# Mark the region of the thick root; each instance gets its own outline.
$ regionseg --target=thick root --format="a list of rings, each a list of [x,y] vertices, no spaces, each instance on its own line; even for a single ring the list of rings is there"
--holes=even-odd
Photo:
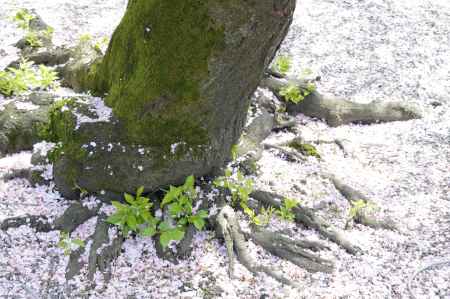
[[[354,220],[357,223],[377,229],[397,230],[396,224],[394,223],[392,219],[386,218],[381,220],[372,215],[365,209],[359,209],[356,213]],[[328,176],[335,187],[349,202],[351,204],[359,200],[363,200],[366,204],[371,201],[363,194],[359,191],[344,183],[333,175]]]
[[[332,226],[314,214],[314,211],[308,208],[297,206],[293,210],[295,217],[295,221],[304,225],[308,227],[316,230],[324,237],[329,239],[344,248],[348,252],[352,254],[356,254],[362,251],[356,246],[352,244],[339,232]],[[271,206],[276,208],[280,208],[282,203],[283,197],[279,195],[264,191],[259,190],[252,192],[250,196],[256,200],[261,204],[267,206]]]
[[[36,215],[24,215],[26,216],[14,217],[3,220],[0,224],[0,230],[6,231],[11,228],[17,228],[21,226],[25,225],[29,226],[34,229],[38,232],[48,232],[53,230],[53,226],[48,220],[46,216]]]
[[[317,91],[315,91],[306,96],[304,100],[297,104],[291,103],[287,100],[287,111],[290,113],[302,113],[308,116],[323,119],[330,125],[334,127],[351,123],[361,123],[368,124],[380,122],[402,121],[421,118],[420,113],[412,107],[400,102],[386,102],[374,101],[367,104],[356,103],[345,99],[341,99],[324,96]],[[301,89],[305,89],[310,80],[294,80],[274,77],[270,75],[261,81],[261,86],[270,89],[279,99],[284,99],[280,92],[283,88],[293,84],[297,86]]]
[[[295,282],[290,280],[278,272],[256,262],[251,256],[247,247],[247,243],[239,225],[235,212],[230,206],[225,205],[221,210],[216,219],[217,225],[218,233],[224,237],[229,259],[229,273],[231,277],[233,277],[235,261],[236,259],[250,271],[256,275],[262,272],[284,284],[299,288],[299,285]]]
[[[281,145],[265,143],[263,144],[265,149],[275,149],[286,156],[290,161],[304,161],[306,160],[305,156],[302,155],[296,151],[285,148]]]
[[[102,214],[98,216],[95,232],[85,241],[86,243],[90,242],[92,243],[89,250],[87,263],[87,279],[93,282],[96,271],[98,270],[103,274],[105,283],[111,279],[111,264],[120,254],[122,245],[124,240],[122,236],[118,236],[112,240],[110,240],[108,230],[110,228],[110,224],[105,221],[106,215]],[[81,269],[86,266],[86,263],[80,258],[85,252],[85,248],[84,247],[72,252],[66,270],[66,279],[69,280],[80,273]]]
[[[334,267],[333,262],[322,258],[305,250],[306,249],[317,251],[327,247],[321,243],[302,240],[294,240],[280,234],[262,229],[261,229],[246,235],[256,243],[272,254],[288,261],[311,272],[322,272],[331,273]]]
[[[96,215],[97,210],[91,210],[83,206],[79,202],[75,202],[65,210],[62,216],[58,217],[54,222],[50,222],[46,216],[38,215],[28,215],[9,218],[0,223],[0,229],[5,231],[11,228],[17,228],[23,225],[29,226],[39,232],[48,232],[54,230],[64,231],[70,233],[74,231],[77,227],[92,217]]]

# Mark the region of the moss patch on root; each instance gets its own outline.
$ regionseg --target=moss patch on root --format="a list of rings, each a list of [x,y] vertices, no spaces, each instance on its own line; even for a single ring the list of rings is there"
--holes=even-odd
[[[288,146],[296,150],[302,154],[306,156],[312,156],[317,158],[320,159],[321,157],[316,148],[316,147],[310,144],[305,143],[301,143],[297,141],[293,141],[289,143]]]
[[[82,161],[87,158],[87,151],[81,147],[87,140],[80,140],[77,138],[76,129],[77,120],[72,111],[77,108],[77,103],[75,99],[65,99],[54,103],[49,110],[49,122],[40,129],[40,137],[44,140],[59,144],[46,155],[50,162],[54,162],[64,156],[70,164],[67,175],[73,182],[74,186],[76,186],[76,180],[81,170],[80,166]]]

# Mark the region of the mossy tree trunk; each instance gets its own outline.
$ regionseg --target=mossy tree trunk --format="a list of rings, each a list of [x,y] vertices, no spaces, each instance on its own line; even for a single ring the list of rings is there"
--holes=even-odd
[[[105,56],[77,75],[81,86],[105,97],[105,103],[113,109],[114,121],[109,125],[93,123],[83,124],[71,136],[59,136],[70,149],[94,142],[98,145],[91,156],[70,153],[63,150],[63,155],[55,161],[56,183],[66,195],[75,184],[90,191],[108,190],[118,192],[131,192],[143,184],[148,191],[169,184],[181,183],[187,175],[203,176],[213,172],[229,158],[231,146],[237,142],[244,125],[250,97],[260,82],[264,72],[288,30],[295,6],[295,0],[252,0],[246,1],[200,0],[130,0],[125,15],[113,35]],[[101,148],[110,143],[126,147],[123,153],[102,152]],[[146,158],[147,162],[138,157],[134,160],[133,148],[141,148],[150,153]],[[145,170],[140,171],[130,166],[138,164]],[[113,180],[109,174],[110,169],[115,169]]]

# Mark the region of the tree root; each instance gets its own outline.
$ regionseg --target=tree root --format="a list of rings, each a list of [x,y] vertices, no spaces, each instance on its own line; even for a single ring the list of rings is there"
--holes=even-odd
[[[367,104],[356,103],[345,99],[341,99],[324,96],[317,91],[313,91],[303,99],[300,103],[296,104],[287,101],[287,111],[294,114],[298,113],[302,113],[308,116],[323,119],[331,126],[334,127],[351,123],[361,123],[368,124],[380,122],[402,121],[421,118],[420,113],[412,107],[400,102],[388,102],[374,101]],[[282,89],[293,84],[301,89],[306,89],[308,83],[313,82],[310,80],[301,80],[285,78],[279,78],[272,76],[268,76],[261,81],[261,86],[267,88],[273,92],[278,98],[286,100],[280,93]]]
[[[298,266],[303,268],[311,272],[322,272],[331,273],[334,267],[332,262],[307,251],[305,249],[316,251],[327,248],[326,246],[318,242],[307,241],[303,240],[293,240],[281,234],[273,232],[261,228],[251,233],[245,235],[249,238],[269,252],[274,255],[287,260]]]
[[[292,211],[295,216],[295,221],[304,225],[308,227],[316,230],[324,237],[329,239],[344,248],[347,252],[352,254],[356,254],[361,252],[360,248],[352,244],[339,232],[332,226],[314,214],[313,210],[300,206],[296,206]],[[268,192],[259,190],[255,190],[257,191],[252,192],[250,196],[256,200],[261,204],[265,206],[271,206],[276,208],[280,208],[283,200],[283,196]]]
[[[35,229],[38,232],[48,232],[54,229],[51,223],[49,223],[47,216],[37,215],[24,215],[26,216],[14,217],[3,220],[0,224],[0,230],[5,231],[11,228],[17,228],[24,225],[30,226],[30,227]]]
[[[295,282],[290,280],[280,273],[266,266],[257,264],[257,263],[251,256],[247,247],[247,243],[239,225],[235,212],[230,206],[225,205],[219,213],[216,220],[218,233],[224,237],[229,261],[229,268],[228,270],[230,277],[233,277],[235,261],[236,257],[239,262],[243,265],[251,272],[256,275],[262,272],[282,283],[290,286],[299,287],[299,285]],[[235,258],[235,251],[237,253]]]
[[[275,149],[282,153],[282,154],[286,155],[287,158],[292,161],[305,161],[306,159],[304,156],[297,152],[293,150],[290,150],[285,148],[280,145],[274,144],[265,143],[263,144],[265,149]]]
[[[387,218],[380,220],[366,211],[366,209],[358,209],[356,213],[354,220],[357,223],[377,229],[397,230],[396,224],[394,223],[392,219]],[[363,194],[359,191],[344,183],[333,175],[329,175],[329,178],[335,187],[349,202],[351,204],[359,200],[363,200],[366,204],[371,201]]]
[[[83,206],[79,202],[75,202],[65,210],[62,216],[58,217],[55,221],[51,222],[49,220],[46,216],[40,215],[28,215],[10,218],[3,220],[0,224],[0,229],[5,231],[11,228],[17,228],[23,225],[29,226],[39,232],[48,232],[55,230],[64,231],[70,233],[74,231],[77,227],[92,217],[96,215],[97,210],[91,210]]]

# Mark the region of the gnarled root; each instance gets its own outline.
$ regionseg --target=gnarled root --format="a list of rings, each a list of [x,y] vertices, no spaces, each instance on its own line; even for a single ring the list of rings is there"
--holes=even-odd
[[[402,121],[421,118],[420,113],[412,107],[400,102],[384,102],[376,101],[366,104],[357,103],[344,99],[329,97],[321,94],[317,91],[313,91],[307,96],[300,103],[296,104],[287,101],[287,111],[290,113],[302,113],[308,116],[323,119],[330,125],[334,127],[350,123],[363,123],[368,124],[380,122]],[[272,76],[268,76],[261,81],[261,86],[270,89],[280,100],[285,98],[279,93],[283,88],[293,84],[301,89],[307,89],[307,84],[311,81],[283,78],[279,78]]]
[[[38,215],[26,215],[24,216],[8,218],[4,220],[0,223],[0,229],[5,231],[11,228],[17,228],[24,225],[30,226],[30,227],[35,229],[38,232],[47,232],[52,231],[53,227],[46,216]]]
[[[94,281],[94,277],[97,270],[103,274],[104,280],[107,283],[111,278],[111,264],[120,254],[124,238],[120,235],[111,240],[108,231],[110,224],[105,221],[106,217],[105,213],[98,216],[95,232],[86,241],[86,243],[91,242],[91,245],[88,253],[87,266],[87,279],[90,281]],[[83,247],[71,253],[66,270],[66,280],[69,280],[80,273],[82,268],[86,266],[86,262],[81,257],[85,252],[86,248]],[[95,287],[93,284],[89,287]]]
[[[391,218],[379,219],[372,215],[365,209],[358,209],[355,216],[354,221],[357,223],[377,229],[381,228],[391,230],[397,230],[396,225]],[[333,175],[329,175],[329,178],[337,190],[352,204],[356,201],[363,200],[366,204],[371,201],[363,194],[359,191],[346,184]]]
[[[323,236],[327,238],[336,243],[345,249],[348,253],[355,254],[361,252],[361,249],[356,246],[352,244],[339,232],[332,226],[314,214],[313,210],[300,206],[296,206],[292,211],[295,216],[295,221],[304,225],[308,227],[316,230]],[[256,200],[261,204],[265,206],[271,206],[276,208],[280,208],[282,203],[283,196],[268,192],[259,190],[255,190],[257,191],[252,192],[250,196]]]
[[[247,247],[247,243],[239,225],[235,212],[230,206],[225,205],[221,210],[216,219],[218,233],[222,235],[225,240],[225,242],[229,259],[229,274],[232,278],[234,272],[235,258],[250,271],[256,275],[262,272],[270,276],[280,282],[284,284],[290,285],[295,287],[299,287],[296,283],[283,276],[283,275],[273,270],[266,266],[258,264],[250,255]]]
[[[29,226],[39,232],[48,232],[54,230],[64,231],[70,233],[74,231],[78,226],[97,214],[97,210],[91,210],[83,206],[79,202],[75,202],[65,210],[62,216],[58,217],[55,221],[51,222],[49,220],[46,216],[38,215],[27,215],[18,217],[14,217],[3,220],[0,224],[0,229],[5,231],[11,228],[17,228],[23,225]]]
[[[311,272],[322,272],[331,273],[334,267],[333,262],[322,258],[312,253],[305,250],[306,249],[316,251],[327,248],[323,243],[301,240],[293,240],[281,234],[262,229],[259,229],[249,234],[246,234],[246,236],[272,254],[288,261]]]

